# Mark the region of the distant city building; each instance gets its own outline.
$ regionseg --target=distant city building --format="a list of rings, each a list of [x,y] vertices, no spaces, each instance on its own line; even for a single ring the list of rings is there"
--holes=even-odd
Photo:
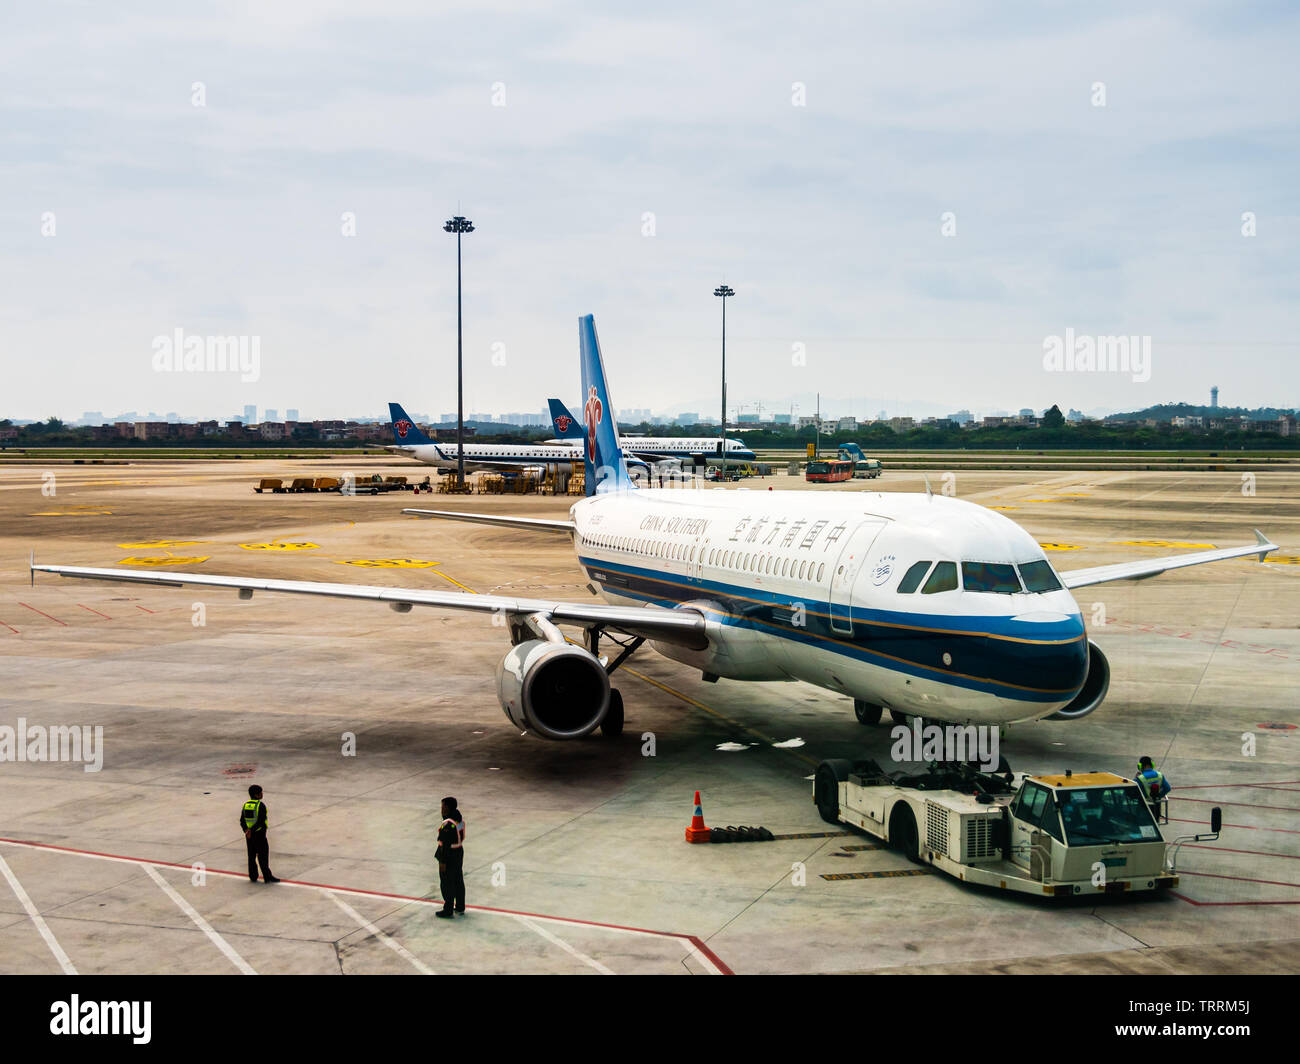
[[[792,423],[792,418],[791,414],[785,413],[779,413],[773,416],[773,424],[788,426]]]
[[[909,416],[901,416],[888,419],[889,425],[894,432],[899,433],[910,431],[916,426],[913,417]]]
[[[858,424],[855,418],[850,416],[839,418],[836,427],[836,431],[843,433],[856,433],[858,429]]]
[[[257,423],[257,407],[254,405],[245,405],[243,412],[243,424],[250,425]]]
[[[818,419],[814,416],[800,416],[798,419],[798,424],[797,426],[799,430],[805,430],[816,426]]]
[[[758,423],[760,419],[760,415],[756,413],[742,413],[737,416],[736,421],[739,424],[744,424],[753,425]]]
[[[1075,424],[1083,422],[1086,419],[1083,413],[1073,408],[1070,408],[1065,418],[1067,422]]]
[[[1035,411],[1031,408],[1021,408],[1018,415],[1022,418],[1035,418]]]
[[[1218,386],[1211,386],[1211,398],[1210,405],[1212,409],[1217,408],[1219,404],[1218,401],[1218,396],[1219,390]]]
[[[683,412],[677,416],[674,420],[677,425],[684,426],[694,425],[699,423],[699,416],[698,412]]]
[[[948,415],[948,420],[960,425],[965,425],[973,421],[973,416],[969,410],[964,409]]]
[[[278,412],[276,408],[266,408],[262,421],[278,421]]]
[[[287,408],[285,418],[286,422],[297,422],[299,419],[299,410],[295,408]]]

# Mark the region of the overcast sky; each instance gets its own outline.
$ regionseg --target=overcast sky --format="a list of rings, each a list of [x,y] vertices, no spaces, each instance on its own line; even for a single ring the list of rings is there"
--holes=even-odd
[[[576,317],[595,313],[616,406],[717,412],[720,281],[738,292],[728,303],[729,403],[780,409],[819,390],[833,413],[909,412],[908,401],[981,411],[1047,406],[1128,409],[1166,400],[1205,402],[1214,383],[1225,405],[1300,404],[1298,9],[1291,3],[767,3],[639,5],[278,1],[264,4],[10,4],[0,39],[0,334],[4,363],[0,416],[38,417],[132,410],[224,418],[249,403],[320,417],[384,414],[389,399],[435,415],[455,408],[455,247],[441,223],[459,211],[478,227],[464,242],[466,410],[539,411],[549,394],[578,395]],[[261,375],[156,372],[154,338],[183,333],[258,337]],[[1151,374],[1047,371],[1043,344],[1075,334],[1150,337]]]

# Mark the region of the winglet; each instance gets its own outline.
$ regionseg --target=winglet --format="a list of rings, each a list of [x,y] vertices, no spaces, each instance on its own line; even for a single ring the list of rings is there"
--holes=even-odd
[[[1258,555],[1258,561],[1263,562],[1267,554],[1274,550],[1278,549],[1277,545],[1273,543],[1257,529],[1253,529],[1254,533],[1261,549]]]
[[[928,475],[923,475],[927,498],[929,500],[933,498],[933,494],[930,483],[928,479]]]

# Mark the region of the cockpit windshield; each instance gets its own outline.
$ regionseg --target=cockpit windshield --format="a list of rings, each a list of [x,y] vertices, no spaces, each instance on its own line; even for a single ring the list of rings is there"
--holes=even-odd
[[[1148,805],[1135,785],[1122,786],[1090,788],[1058,792],[1062,820],[1069,845],[1094,845],[1108,843],[1130,843],[1156,840],[1161,837]]]
[[[1014,567],[1010,564],[963,561],[962,565],[963,587],[965,591],[988,592],[1006,594],[1020,593],[1022,589]]]
[[[1021,563],[1018,568],[1026,590],[1032,593],[1042,593],[1056,591],[1061,589],[1060,582],[1050,565],[1045,559],[1032,562]]]

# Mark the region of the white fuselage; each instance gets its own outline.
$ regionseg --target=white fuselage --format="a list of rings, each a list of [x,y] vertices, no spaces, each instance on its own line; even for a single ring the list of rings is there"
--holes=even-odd
[[[582,468],[583,456],[580,446],[549,445],[466,444],[464,451],[466,471],[499,470],[504,465],[518,465],[521,469],[531,467],[558,467],[566,471]],[[428,444],[389,445],[387,449],[449,472],[458,468],[456,444]]]
[[[681,491],[612,493],[581,500],[571,508],[578,559],[592,582],[607,601],[673,608],[687,603],[706,614],[710,648],[701,652],[655,643],[658,652],[717,676],[753,680],[800,680],[900,712],[941,720],[991,724],[1045,717],[1067,705],[1082,688],[1088,667],[1087,638],[1079,607],[1050,571],[1040,545],[1013,521],[978,505],[952,498],[919,494],[847,492],[827,496],[798,491]],[[990,573],[1009,575],[1013,592],[975,589]],[[920,581],[911,592],[899,589],[914,568]],[[1053,588],[1035,593],[1024,588],[1045,578]]]

